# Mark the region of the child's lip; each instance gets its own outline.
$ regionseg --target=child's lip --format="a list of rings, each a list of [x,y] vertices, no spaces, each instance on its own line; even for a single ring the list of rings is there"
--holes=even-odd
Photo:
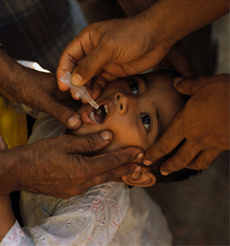
[[[89,124],[97,125],[101,124],[100,123],[93,121],[89,116],[90,113],[95,110],[92,106],[90,108],[85,111],[81,114],[81,118],[82,122]],[[112,107],[113,109],[112,105],[113,105],[111,101],[105,100],[97,104],[100,106],[103,105],[108,105],[108,112],[102,124],[105,122],[111,113]]]

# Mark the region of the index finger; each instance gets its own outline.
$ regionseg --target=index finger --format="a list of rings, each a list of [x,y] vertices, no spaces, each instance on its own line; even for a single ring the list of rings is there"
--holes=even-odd
[[[64,75],[66,71],[70,71],[68,72],[72,73],[78,61],[82,59],[85,55],[85,53],[82,45],[81,42],[82,37],[84,33],[82,32],[81,32],[74,38],[64,50],[61,55],[58,66],[56,76],[57,74],[57,78],[60,90],[64,85],[64,84],[60,82],[60,78]],[[85,46],[87,41],[86,39]]]
[[[129,147],[122,149],[112,152],[92,157],[85,157],[90,159],[91,160],[87,163],[92,163],[94,168],[95,175],[108,171],[112,169],[116,168],[121,165],[128,162],[132,162],[133,160],[138,159],[143,157],[143,153],[141,149],[137,147]]]
[[[179,114],[174,120],[172,124],[158,141],[149,148],[146,152],[143,159],[143,162],[145,165],[149,165],[153,163],[158,159],[168,154],[174,150],[181,142],[184,138],[183,129],[181,126]]]

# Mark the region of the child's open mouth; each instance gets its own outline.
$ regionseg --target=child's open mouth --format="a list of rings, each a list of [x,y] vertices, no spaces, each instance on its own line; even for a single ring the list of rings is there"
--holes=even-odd
[[[103,122],[108,112],[108,106],[106,105],[102,105],[99,107],[100,108],[89,113],[89,117],[94,121],[100,124]]]
[[[102,105],[97,110],[93,108],[84,112],[81,116],[83,122],[91,124],[102,124],[104,121],[107,115],[108,111],[108,105],[106,104]]]

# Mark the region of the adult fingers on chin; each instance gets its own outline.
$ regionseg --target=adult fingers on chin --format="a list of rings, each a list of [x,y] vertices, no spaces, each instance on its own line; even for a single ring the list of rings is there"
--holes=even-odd
[[[111,177],[118,178],[119,178],[125,175],[132,174],[137,166],[139,166],[135,163],[129,162],[130,163],[126,163],[116,168],[109,171],[107,172],[110,172]]]
[[[75,137],[72,137],[69,142],[70,143],[72,147],[71,148],[76,150],[76,153],[87,153],[99,150],[105,147],[109,144],[113,137],[113,136],[112,132],[105,130],[105,131],[83,135]],[[97,158],[99,158],[102,162],[102,158],[99,154],[99,156],[91,157],[85,157],[85,159],[89,158],[93,160],[92,161],[94,160],[94,163],[97,163]]]
[[[97,172],[98,174],[103,172],[113,170],[118,167],[124,164],[124,163],[131,162],[137,158],[137,156],[143,156],[142,150],[140,148],[134,147],[126,147],[128,148],[121,149],[116,151],[101,155],[92,157],[91,160],[94,165],[97,165]]]

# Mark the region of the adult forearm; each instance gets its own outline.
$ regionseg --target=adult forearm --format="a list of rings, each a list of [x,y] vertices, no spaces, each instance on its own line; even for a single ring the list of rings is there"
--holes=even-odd
[[[148,27],[153,28],[155,36],[159,34],[160,42],[164,44],[165,43],[167,48],[169,44],[173,44],[184,37],[188,34],[210,23],[219,18],[225,14],[229,11],[229,0],[222,0],[218,1],[214,0],[198,0],[194,1],[190,0],[159,0],[150,6],[147,10],[143,12]]]
[[[16,148],[12,148],[14,149],[9,149],[0,151],[0,185],[1,189],[0,190],[0,194],[8,194],[12,192],[20,189],[20,185],[21,181],[20,180],[23,175],[24,179],[27,175],[24,175],[27,171],[25,166],[23,166],[23,157],[22,159],[23,154],[25,155],[25,153],[21,152],[23,153],[20,155],[20,151],[13,151],[18,149]]]
[[[12,99],[13,95],[11,95],[8,93],[6,91],[7,86],[9,86],[9,82],[10,74],[12,74],[14,70],[14,66],[16,62],[9,56],[7,54],[4,50],[0,49],[0,93],[4,95],[4,96],[10,100]]]
[[[128,16],[132,16],[137,14],[145,10],[151,6],[151,4],[152,4],[158,0],[155,0],[122,0],[117,0],[117,1],[122,8],[126,14]]]

